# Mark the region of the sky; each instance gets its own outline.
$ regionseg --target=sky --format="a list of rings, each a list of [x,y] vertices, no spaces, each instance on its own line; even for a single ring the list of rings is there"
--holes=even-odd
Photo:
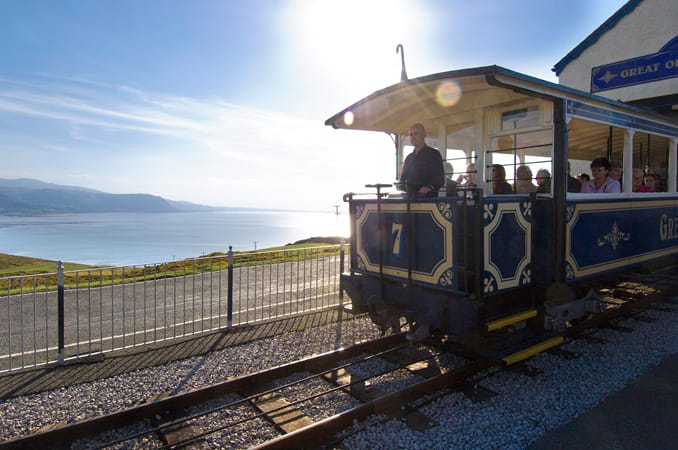
[[[397,44],[404,44],[406,69],[410,78],[439,72],[494,64],[557,83],[552,67],[624,4],[624,0],[241,0],[0,0],[0,178],[32,178],[52,183],[81,186],[113,193],[145,193],[207,205],[324,211],[347,210],[341,196],[347,192],[367,192],[365,184],[394,182],[394,144],[386,134],[331,129],[324,120],[371,93],[400,81],[401,65]]]

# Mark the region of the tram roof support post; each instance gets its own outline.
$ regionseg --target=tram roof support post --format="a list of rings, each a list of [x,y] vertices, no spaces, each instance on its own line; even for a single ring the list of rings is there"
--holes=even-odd
[[[630,194],[632,192],[633,180],[633,139],[636,131],[631,129],[626,129],[624,136],[623,161],[623,171],[622,186],[623,192]]]
[[[476,111],[475,116],[475,137],[476,161],[473,161],[476,168],[475,179],[476,186],[482,188],[487,193],[490,185],[485,186],[485,166],[486,162],[485,157],[485,149],[487,149],[490,141],[488,136],[484,133],[488,128],[486,123],[487,117],[484,111]]]
[[[395,179],[400,180],[401,171],[404,159],[404,143],[405,139],[403,135],[396,134],[395,137]]]
[[[678,137],[673,137],[670,141],[669,153],[668,158],[668,171],[667,188],[668,192],[676,192],[677,187],[678,167]]]
[[[447,160],[447,135],[445,126],[442,123],[438,125],[438,149],[444,162]]]
[[[564,263],[565,253],[565,224],[564,224],[566,213],[566,193],[568,170],[567,162],[569,161],[568,142],[568,130],[566,114],[566,100],[559,99],[553,101],[553,111],[554,135],[553,146],[553,165],[554,175],[558,181],[554,185],[554,217],[559,219],[554,221],[554,229],[555,233],[554,248],[552,259],[554,266],[553,281],[558,282],[564,281],[565,277],[565,267]]]

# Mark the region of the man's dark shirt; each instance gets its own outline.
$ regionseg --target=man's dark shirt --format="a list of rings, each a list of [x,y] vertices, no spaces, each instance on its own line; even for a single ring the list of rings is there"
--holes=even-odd
[[[426,145],[417,153],[415,152],[410,153],[406,158],[404,162],[400,180],[406,183],[408,195],[414,196],[422,186],[431,186],[434,191],[426,195],[433,196],[437,195],[437,191],[444,185],[444,169],[441,154],[435,149]]]

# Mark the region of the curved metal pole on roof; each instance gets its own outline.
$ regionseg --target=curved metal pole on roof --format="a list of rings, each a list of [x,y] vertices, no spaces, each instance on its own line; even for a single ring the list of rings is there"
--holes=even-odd
[[[407,81],[408,77],[406,71],[404,57],[404,48],[402,44],[398,44],[396,48],[396,53],[400,52],[401,56],[401,81]]]

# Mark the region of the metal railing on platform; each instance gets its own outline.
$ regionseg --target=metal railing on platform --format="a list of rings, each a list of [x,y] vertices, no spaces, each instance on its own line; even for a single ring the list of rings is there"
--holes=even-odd
[[[241,325],[250,324],[339,306],[343,300],[340,294],[339,281],[344,259],[344,244],[338,245],[244,253],[230,251],[224,255],[153,264],[72,271],[64,271],[60,261],[54,273],[16,276],[0,278],[0,373],[49,364],[58,364],[69,360]]]

